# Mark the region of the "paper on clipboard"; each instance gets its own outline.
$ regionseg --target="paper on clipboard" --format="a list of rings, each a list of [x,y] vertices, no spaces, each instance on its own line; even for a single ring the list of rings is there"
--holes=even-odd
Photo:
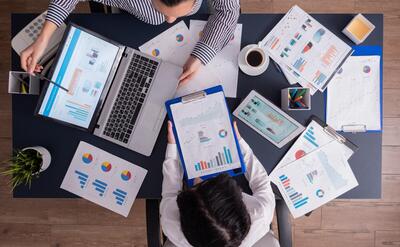
[[[381,107],[380,96],[381,92],[380,83],[380,56],[351,56],[346,61],[338,72],[334,77],[328,87],[327,94],[327,123],[335,129],[340,131],[344,130],[345,126],[354,126],[352,127],[363,126],[364,131],[371,130],[381,130]]]
[[[206,95],[202,99],[184,101],[170,105],[170,110],[173,117],[174,127],[176,131],[179,149],[180,148],[186,173],[188,179],[192,179],[198,177],[202,177],[242,167],[242,161],[238,149],[229,116],[229,113],[227,108],[223,91]]]
[[[282,159],[277,165],[271,173],[271,175],[275,173],[275,171],[286,165],[291,163],[300,158],[332,142],[339,142],[324,131],[324,127],[319,124],[316,121],[312,120],[305,130],[298,138]],[[339,151],[343,152],[345,156],[348,160],[354,152],[354,151],[345,145],[342,144],[338,147],[342,148]]]

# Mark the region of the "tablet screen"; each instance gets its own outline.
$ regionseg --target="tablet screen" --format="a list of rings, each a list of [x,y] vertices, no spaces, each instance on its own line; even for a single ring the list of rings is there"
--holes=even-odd
[[[269,105],[256,96],[253,96],[247,103],[239,112],[238,114],[240,118],[267,136],[273,141],[277,143],[282,142],[285,138],[289,136],[298,129],[298,126],[290,120],[274,109]]]
[[[182,103],[172,104],[171,109],[178,138],[187,173],[188,179],[210,175],[238,168],[241,168],[241,161],[239,155],[231,123],[223,92],[207,95],[205,99]]]
[[[52,84],[49,84],[38,112],[41,115],[84,128],[88,128],[90,124],[105,85],[119,50],[118,46],[104,40],[73,26],[72,25],[65,40],[63,48],[55,66],[55,69],[50,79],[68,90],[68,92]]]

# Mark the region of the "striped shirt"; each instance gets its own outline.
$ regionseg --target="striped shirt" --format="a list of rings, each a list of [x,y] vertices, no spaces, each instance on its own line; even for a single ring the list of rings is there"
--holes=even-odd
[[[240,7],[239,0],[212,0],[211,4],[215,11],[209,18],[207,23],[203,31],[203,35],[192,52],[192,55],[196,57],[204,64],[209,63],[213,58],[229,41],[232,37],[240,14]],[[94,0],[106,5],[119,8],[128,12],[144,22],[154,25],[158,25],[165,22],[165,16],[154,8],[151,0]],[[58,26],[63,22],[81,0],[50,0],[50,2],[46,19],[54,23]],[[195,13],[199,10],[203,0],[195,0],[194,6],[188,15],[191,15]]]

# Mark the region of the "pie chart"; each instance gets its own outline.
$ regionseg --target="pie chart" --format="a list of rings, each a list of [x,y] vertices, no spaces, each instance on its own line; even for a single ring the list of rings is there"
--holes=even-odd
[[[306,154],[304,150],[298,150],[297,152],[296,150],[295,157],[296,159],[300,159],[302,157]]]
[[[122,180],[127,181],[131,179],[131,172],[127,170],[123,170],[121,173],[121,176]]]
[[[106,161],[107,162],[103,162],[101,165],[101,168],[103,172],[108,172],[110,171],[112,167],[111,163],[110,163]]]
[[[225,138],[227,135],[227,131],[224,129],[222,129],[219,131],[219,135],[221,138]]]
[[[155,49],[153,50],[152,51],[152,55],[155,57],[159,56],[160,53],[159,49]]]
[[[93,160],[93,156],[89,153],[84,153],[82,156],[82,161],[86,164],[88,164],[92,162]]]
[[[178,42],[182,42],[184,40],[184,36],[181,34],[177,34],[176,37],[176,41]]]

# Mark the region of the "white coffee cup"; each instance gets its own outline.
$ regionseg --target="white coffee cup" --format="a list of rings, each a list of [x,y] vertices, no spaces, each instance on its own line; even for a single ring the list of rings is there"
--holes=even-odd
[[[247,51],[244,58],[245,61],[244,61],[246,65],[251,67],[254,68],[261,68],[265,66],[267,62],[268,64],[269,62],[269,58],[265,53],[265,51],[261,48],[257,46],[254,46]]]

